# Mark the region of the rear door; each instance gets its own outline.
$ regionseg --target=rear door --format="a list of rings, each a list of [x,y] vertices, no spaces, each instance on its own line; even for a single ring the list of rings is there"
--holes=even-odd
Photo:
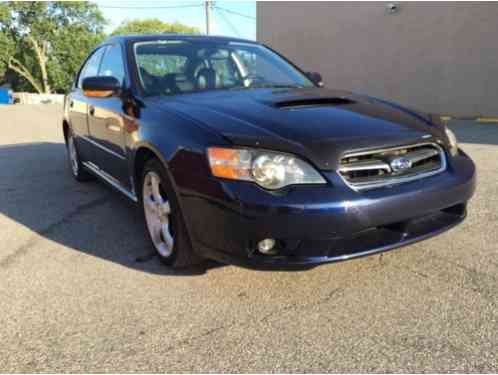
[[[130,183],[127,162],[125,122],[125,115],[123,105],[123,100],[119,95],[105,98],[89,98],[89,106],[88,110],[89,128],[90,137],[96,146],[95,151],[95,164],[108,175],[116,180],[123,186],[130,188]],[[98,76],[111,76],[116,78],[121,83],[122,87],[126,87],[125,76],[125,68],[123,55],[120,44],[116,44],[107,46],[103,59],[100,65]]]
[[[85,97],[82,88],[82,82],[84,78],[97,75],[103,55],[105,51],[104,46],[95,51],[87,60],[80,71],[79,75],[74,86],[73,90],[68,97],[66,102],[69,120],[72,129],[74,133],[76,142],[81,160],[86,161],[94,161],[93,147],[89,141],[89,131],[87,115],[88,115],[88,104],[89,98]]]

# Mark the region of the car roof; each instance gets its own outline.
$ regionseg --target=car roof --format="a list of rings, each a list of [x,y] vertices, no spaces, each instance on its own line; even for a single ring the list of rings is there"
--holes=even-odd
[[[160,40],[175,40],[198,41],[225,42],[235,42],[248,43],[259,44],[255,41],[246,39],[222,36],[211,36],[195,34],[185,34],[166,33],[162,34],[131,35],[114,36],[108,39],[102,43],[102,45],[114,43],[121,43],[125,44],[128,42],[138,42]]]

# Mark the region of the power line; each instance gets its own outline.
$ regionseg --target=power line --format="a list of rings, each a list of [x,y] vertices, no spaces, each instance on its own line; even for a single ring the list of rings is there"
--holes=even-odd
[[[173,9],[186,8],[190,8],[204,6],[204,4],[200,3],[199,4],[193,5],[187,5],[165,6],[151,6],[147,7],[141,6],[111,6],[99,5],[99,8],[110,9],[129,9],[133,10],[133,9],[137,10],[158,9]]]
[[[242,36],[235,26],[231,23],[227,17],[221,12],[218,11],[217,13],[225,22],[230,28],[238,37],[242,37]]]
[[[222,7],[216,6],[213,7],[224,12],[228,13],[242,17],[253,20],[254,22],[256,19],[256,17],[251,16],[241,13],[227,9]]]

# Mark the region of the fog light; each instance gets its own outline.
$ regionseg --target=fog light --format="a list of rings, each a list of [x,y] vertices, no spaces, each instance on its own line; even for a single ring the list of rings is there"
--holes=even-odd
[[[277,253],[276,249],[274,249],[276,241],[273,239],[269,238],[263,240],[258,243],[258,249],[261,253],[269,255]]]

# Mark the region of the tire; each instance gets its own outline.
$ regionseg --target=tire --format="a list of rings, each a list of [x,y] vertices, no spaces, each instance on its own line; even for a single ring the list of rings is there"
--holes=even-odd
[[[178,204],[178,200],[175,194],[165,169],[161,163],[156,159],[152,159],[146,162],[141,179],[140,202],[142,209],[146,231],[153,247],[162,262],[166,265],[176,268],[184,268],[193,266],[201,263],[204,260],[194,252],[187,232],[185,223]]]
[[[72,132],[69,129],[67,136],[66,145],[68,156],[68,161],[72,176],[79,182],[83,182],[85,181],[92,180],[93,176],[86,170],[82,163],[80,159],[79,154],[75,140]]]

